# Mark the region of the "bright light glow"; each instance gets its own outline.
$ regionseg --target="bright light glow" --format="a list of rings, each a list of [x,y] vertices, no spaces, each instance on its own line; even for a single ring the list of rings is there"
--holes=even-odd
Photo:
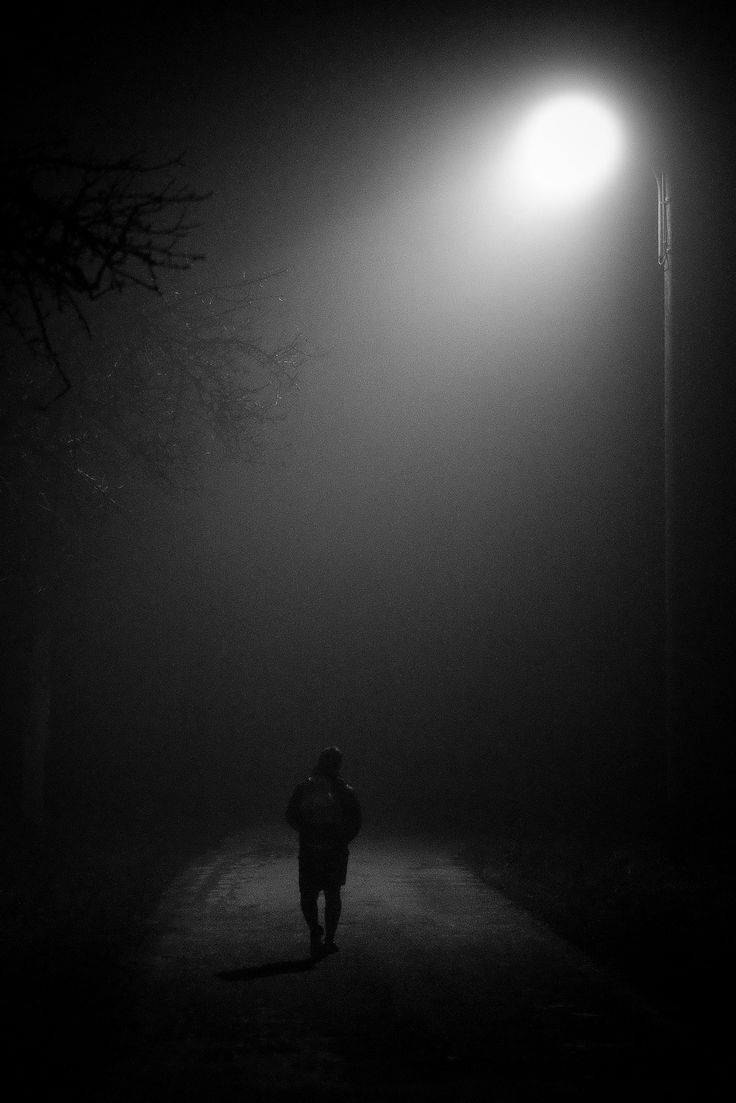
[[[513,172],[517,185],[526,195],[560,204],[575,201],[595,191],[613,171],[620,160],[623,144],[621,128],[614,114],[603,104],[590,96],[578,93],[567,93],[558,95],[541,104],[528,117],[523,125],[512,152]]]

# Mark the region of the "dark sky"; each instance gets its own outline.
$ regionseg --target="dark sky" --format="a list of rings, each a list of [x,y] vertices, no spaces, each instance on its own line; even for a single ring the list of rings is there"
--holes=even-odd
[[[654,166],[666,155],[675,175],[683,377],[680,385],[681,589],[689,598],[682,631],[691,724],[700,736],[731,719],[725,687],[730,660],[722,598],[732,592],[730,567],[732,263],[733,89],[723,26],[684,5],[642,5],[634,16],[611,6],[463,4],[253,4],[101,9],[83,22],[65,9],[9,34],[11,133],[19,141],[67,136],[73,148],[120,155],[141,148],[158,158],[185,151],[191,183],[213,192],[195,239],[209,257],[201,281],[288,268],[263,327],[267,337],[299,331],[315,353],[288,419],[275,432],[263,466],[224,473],[161,524],[133,571],[118,559],[88,587],[90,648],[81,636],[76,662],[91,689],[66,710],[83,710],[91,727],[113,703],[129,717],[132,773],[143,758],[184,761],[180,732],[185,725],[191,761],[174,772],[183,785],[235,790],[254,769],[272,784],[300,775],[318,744],[338,740],[374,802],[389,804],[420,790],[424,809],[448,778],[474,808],[491,800],[508,815],[525,800],[598,804],[607,792],[652,793],[663,775],[660,725],[662,602],[661,272],[657,269]],[[628,148],[616,182],[574,213],[546,218],[506,213],[491,201],[490,168],[521,109],[548,89],[575,82],[606,96],[625,120]],[[110,631],[109,605],[128,610]],[[211,777],[198,773],[204,745]]]

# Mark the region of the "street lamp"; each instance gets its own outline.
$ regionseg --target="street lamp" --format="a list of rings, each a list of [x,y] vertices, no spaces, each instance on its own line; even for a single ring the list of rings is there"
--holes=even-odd
[[[533,195],[535,202],[559,206],[578,202],[596,191],[618,166],[623,148],[623,134],[617,118],[606,105],[591,96],[579,93],[563,93],[544,101],[528,114],[518,133],[512,155],[516,180],[528,197]]]
[[[511,154],[512,182],[523,194],[525,200],[557,207],[579,202],[600,187],[617,167],[623,150],[623,132],[616,115],[600,100],[584,93],[566,92],[550,97],[529,113],[518,132]],[[671,810],[680,796],[681,766],[676,750],[674,704],[674,586],[673,553],[674,483],[673,474],[674,438],[673,373],[674,363],[671,190],[668,172],[655,170],[658,198],[658,263],[663,272],[664,300],[663,327],[664,517],[664,714],[667,763],[667,790]]]

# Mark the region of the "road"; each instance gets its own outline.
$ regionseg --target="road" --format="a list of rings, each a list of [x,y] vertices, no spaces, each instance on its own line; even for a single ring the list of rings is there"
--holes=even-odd
[[[637,995],[605,975],[583,955],[480,880],[456,859],[461,840],[363,835],[354,842],[338,939],[340,952],[312,966],[296,888],[296,839],[286,827],[269,826],[237,834],[190,866],[168,889],[151,924],[150,937],[127,964],[136,985],[135,1015],[129,1026],[124,1058],[97,1090],[104,1103],[128,1103],[134,1099],[227,1100],[548,1100],[706,1099],[696,1054]]]

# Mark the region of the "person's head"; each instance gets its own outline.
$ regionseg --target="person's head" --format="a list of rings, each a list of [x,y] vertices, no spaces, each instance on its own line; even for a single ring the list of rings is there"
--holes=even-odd
[[[320,754],[314,771],[331,778],[337,777],[339,773],[342,761],[342,753],[337,746],[331,746],[324,749]]]

